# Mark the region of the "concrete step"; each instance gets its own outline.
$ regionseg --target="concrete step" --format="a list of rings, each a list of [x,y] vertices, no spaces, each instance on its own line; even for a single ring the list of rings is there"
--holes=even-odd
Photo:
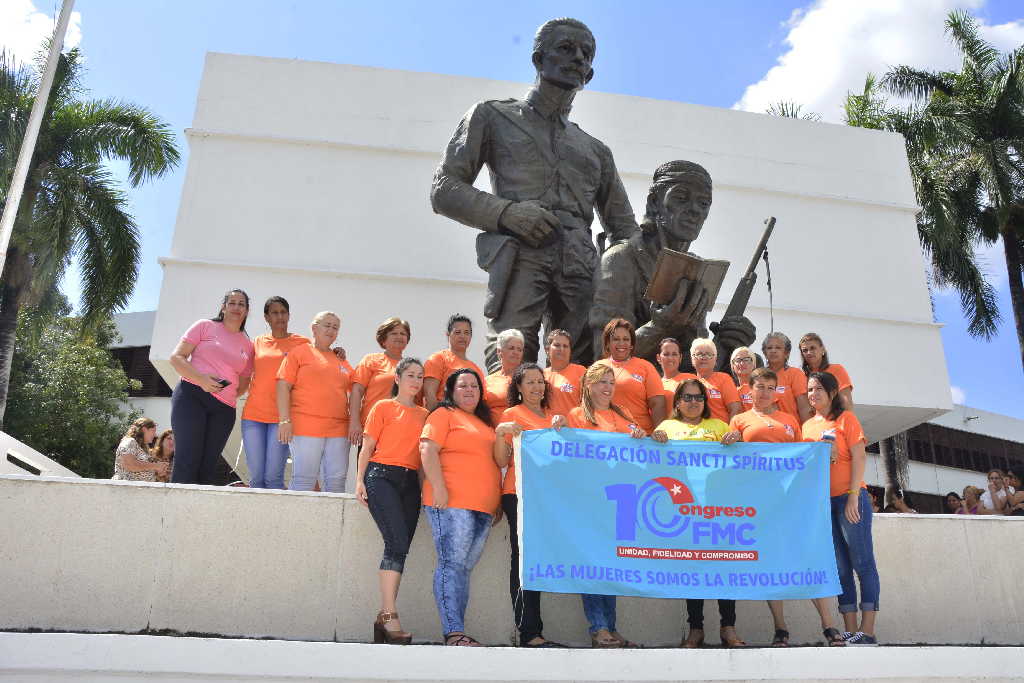
[[[648,682],[705,680],[722,681],[817,680],[840,681],[1024,681],[1024,647],[899,646],[868,648],[834,648],[816,647],[682,650],[676,649],[618,650],[565,649],[535,651],[508,647],[446,648],[436,645],[388,646],[367,644],[72,633],[0,633],[0,680],[32,683],[40,681],[91,683],[145,679],[167,682],[234,681],[286,682],[367,681],[639,681]]]

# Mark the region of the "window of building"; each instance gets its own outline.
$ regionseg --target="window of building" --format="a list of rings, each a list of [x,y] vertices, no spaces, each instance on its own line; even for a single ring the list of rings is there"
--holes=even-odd
[[[150,346],[111,349],[110,353],[120,362],[127,376],[131,379],[137,380],[143,385],[138,389],[129,388],[128,395],[132,397],[171,397],[171,389],[163,379],[149,360]]]

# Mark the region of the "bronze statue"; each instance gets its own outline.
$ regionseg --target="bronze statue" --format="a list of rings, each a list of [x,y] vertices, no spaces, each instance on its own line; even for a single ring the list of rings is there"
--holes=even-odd
[[[648,195],[645,216],[640,230],[625,241],[613,244],[603,253],[595,282],[595,296],[590,315],[590,325],[595,339],[599,340],[604,326],[610,318],[623,317],[636,326],[637,344],[633,354],[653,361],[663,337],[674,337],[680,341],[684,357],[683,368],[692,371],[688,351],[693,338],[709,336],[704,320],[713,303],[701,283],[683,279],[673,300],[663,305],[655,304],[644,296],[654,272],[659,253],[664,248],[684,253],[698,236],[709,213],[712,201],[712,183],[710,175],[701,165],[687,161],[671,161],[660,166],[655,172]],[[715,341],[718,348],[719,367],[727,370],[731,352],[735,347],[751,345],[755,338],[755,327],[745,316],[726,316],[717,327]]]
[[[592,77],[596,43],[590,30],[579,20],[564,18],[546,22],[535,35],[532,58],[538,77],[524,100],[484,101],[473,106],[458,125],[433,179],[431,195],[433,211],[480,230],[476,243],[478,265],[488,273],[488,289],[484,311],[488,323],[486,356],[489,370],[496,368],[495,339],[502,330],[515,328],[526,336],[524,361],[536,361],[542,321],[552,328],[562,328],[573,334],[574,360],[587,362],[591,354],[588,315],[593,298],[593,274],[599,258],[590,233],[595,208],[612,240],[625,240],[638,230],[632,210],[609,148],[568,120],[574,97]],[[475,189],[472,184],[485,163],[489,170],[493,194]]]

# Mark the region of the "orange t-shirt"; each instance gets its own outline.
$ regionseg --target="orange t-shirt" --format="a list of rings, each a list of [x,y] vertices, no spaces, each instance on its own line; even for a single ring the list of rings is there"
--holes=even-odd
[[[519,404],[504,411],[500,422],[514,422],[525,430],[534,430],[550,428],[553,417],[559,413],[554,412],[550,407],[546,408],[544,417],[539,416],[523,404]],[[502,494],[517,494],[517,489],[514,456],[513,454],[507,467],[502,486]],[[512,436],[506,436],[506,442],[511,444]]]
[[[352,379],[353,384],[360,384],[365,388],[359,417],[360,423],[365,428],[370,411],[377,402],[390,398],[391,394],[391,389],[395,381],[395,371],[399,361],[390,358],[384,353],[372,353],[366,355],[355,368]]]
[[[754,403],[751,386],[747,383],[743,383],[738,388],[738,394],[742,405],[741,408],[741,412],[747,411],[753,408]]]
[[[770,415],[757,414],[752,410],[741,413],[733,417],[729,424],[730,430],[739,430],[743,442],[789,443],[798,441],[801,433],[800,427],[796,419],[787,413],[778,409]]]
[[[352,375],[344,368],[344,364],[331,351],[321,352],[311,344],[295,347],[286,357],[277,372],[277,378],[292,384],[290,417],[295,435],[313,437],[347,437],[349,428],[348,395]]]
[[[628,410],[622,409],[631,419],[625,419],[617,413],[611,409],[595,411],[594,417],[597,421],[597,425],[591,424],[585,417],[582,406],[578,406],[571,411],[567,418],[568,427],[629,434],[631,432],[631,427],[634,423],[631,414]]]
[[[480,511],[489,514],[495,514],[500,501],[501,473],[493,457],[495,431],[476,417],[458,408],[437,408],[428,415],[421,433],[421,439],[431,440],[440,446],[439,458],[443,477],[448,493],[448,507]],[[433,493],[431,483],[427,479],[424,483],[422,497],[423,505],[433,505]]]
[[[279,339],[269,335],[259,335],[253,340],[254,350],[254,374],[248,397],[242,415],[242,419],[265,423],[277,423],[279,419],[276,398],[277,372],[282,362],[291,350],[297,346],[309,344],[310,340],[303,336],[295,334]]]
[[[614,372],[616,388],[614,402],[633,416],[638,426],[650,433],[654,426],[648,403],[649,398],[655,396],[664,396],[664,389],[659,374],[651,363],[641,358],[632,357],[621,363],[606,357],[598,362],[610,366]]]
[[[835,421],[816,415],[804,423],[802,430],[803,441],[811,442],[820,441],[825,433],[831,433],[835,438],[837,461],[830,466],[830,496],[842,495],[851,489],[852,465],[852,456],[851,447],[858,443],[867,443],[861,424],[852,411],[844,410]],[[863,479],[855,486],[860,488],[867,488]]]
[[[364,428],[365,435],[375,440],[375,449],[369,461],[399,466],[418,471],[421,465],[419,450],[420,436],[428,414],[427,410],[420,406],[407,407],[392,398],[377,402],[371,410]]]
[[[444,349],[433,354],[429,357],[424,365],[424,378],[438,379],[437,401],[441,401],[444,396],[444,386],[447,379],[454,371],[463,368],[469,368],[476,371],[482,382],[487,375],[476,364],[471,361],[458,358],[450,349]]]
[[[548,398],[549,407],[556,413],[567,416],[572,409],[580,405],[582,380],[587,369],[580,365],[571,363],[560,371],[555,371],[550,368],[544,370],[545,379],[549,385]]]
[[[807,395],[807,385],[806,376],[800,368],[788,367],[776,372],[778,379],[776,391],[776,401],[779,408],[799,421],[800,417],[797,405],[797,397]]]
[[[484,390],[483,399],[488,407],[491,415],[492,425],[497,426],[501,421],[502,414],[508,406],[507,401],[507,396],[508,390],[511,380],[511,376],[506,375],[500,372],[487,375],[484,379]]]
[[[666,405],[666,417],[670,415],[673,411],[674,393],[680,383],[686,379],[696,377],[691,373],[680,372],[671,378],[662,377],[662,383],[664,390]]]
[[[830,363],[828,367],[821,371],[832,374],[837,381],[840,391],[848,388],[852,390],[853,386],[850,376],[842,365],[835,363]]]

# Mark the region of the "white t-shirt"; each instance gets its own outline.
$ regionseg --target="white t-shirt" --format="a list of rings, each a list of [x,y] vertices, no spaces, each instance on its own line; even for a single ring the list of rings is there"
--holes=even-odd
[[[980,501],[985,508],[990,510],[995,509],[992,498],[991,491],[989,490],[985,490],[980,497]],[[1007,497],[1007,491],[1011,494],[1015,493],[1013,487],[1007,486],[997,492],[997,495],[1000,501],[1005,501]]]

